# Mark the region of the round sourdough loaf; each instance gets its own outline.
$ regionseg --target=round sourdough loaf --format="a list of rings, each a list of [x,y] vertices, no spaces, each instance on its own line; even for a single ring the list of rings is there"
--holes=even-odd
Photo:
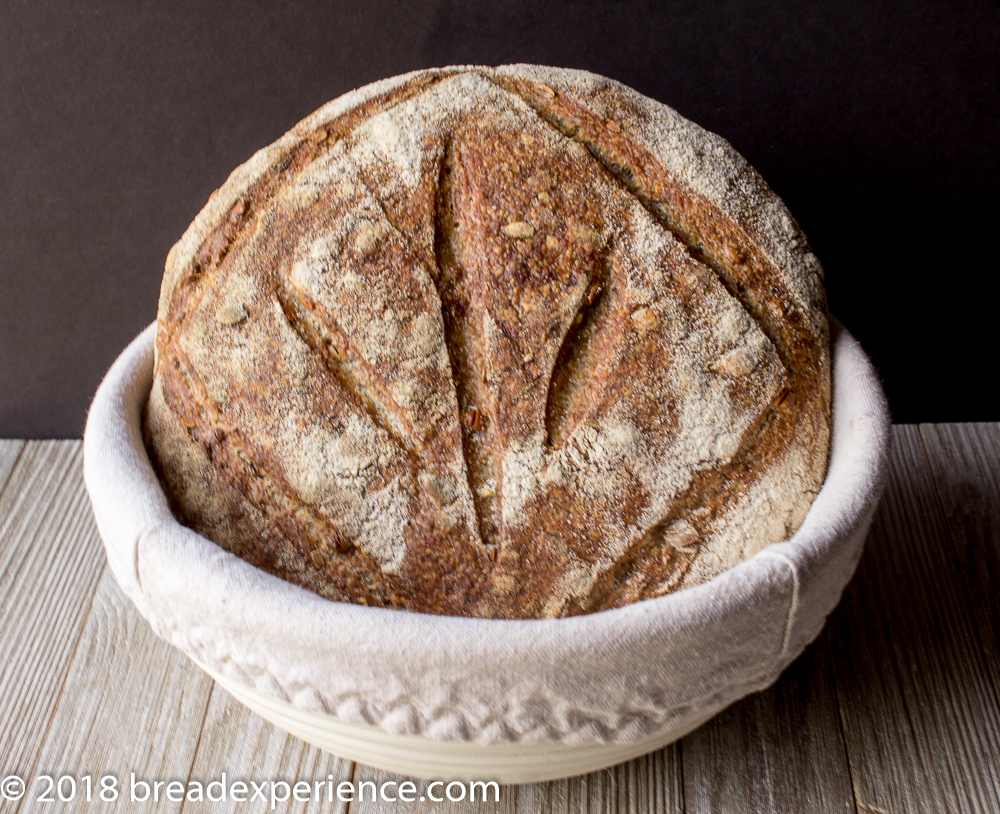
[[[783,203],[729,144],[629,88],[590,73],[531,66],[449,68],[416,73],[367,86],[326,105],[234,172],[169,254],[159,307],[154,381],[143,424],[152,461],[181,521],[251,563],[331,599],[438,614],[509,618],[557,617],[603,610],[697,584],[797,531],[823,481],[827,463],[830,405],[829,336],[821,267]]]

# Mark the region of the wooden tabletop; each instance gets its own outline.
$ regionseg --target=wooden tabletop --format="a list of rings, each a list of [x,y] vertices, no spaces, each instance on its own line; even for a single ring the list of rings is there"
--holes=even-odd
[[[1000,812],[1000,424],[949,424],[895,427],[890,481],[855,577],[820,637],[769,690],[745,698],[678,743],[618,767],[563,781],[501,788],[499,803],[325,803],[278,804],[283,811],[614,812],[849,812],[857,814]],[[108,569],[82,481],[79,441],[0,441],[0,778],[16,775],[28,782],[25,796],[16,802],[0,799],[0,811],[266,811],[259,803],[128,803],[122,796],[115,805],[83,801],[83,775],[172,780],[239,778],[244,780],[389,779],[386,773],[316,750],[247,711],[175,649],[156,638],[118,589]],[[79,785],[74,804],[38,804],[42,775],[72,776]]]

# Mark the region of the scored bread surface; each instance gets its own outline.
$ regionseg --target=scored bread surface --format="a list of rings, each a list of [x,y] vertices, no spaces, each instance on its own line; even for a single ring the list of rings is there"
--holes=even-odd
[[[145,417],[146,444],[179,519],[247,561],[334,600],[434,613],[505,618],[558,617],[602,610],[697,584],[795,532],[823,482],[827,459],[830,400],[829,341],[821,268],[783,204],[727,142],[616,82],[584,72],[525,66],[429,70],[367,86],[322,108],[231,175],[169,255],[159,306],[154,382]]]

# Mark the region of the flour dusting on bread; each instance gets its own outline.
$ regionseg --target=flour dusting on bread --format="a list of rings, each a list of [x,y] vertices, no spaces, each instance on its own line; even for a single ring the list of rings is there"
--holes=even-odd
[[[534,66],[445,68],[386,80],[326,105],[232,174],[170,254],[161,294],[154,385],[145,420],[147,446],[177,514],[187,524],[245,559],[333,600],[434,613],[502,618],[556,617],[599,611],[698,584],[796,532],[825,476],[829,435],[830,359],[822,270],[782,201],[726,142],[618,83],[593,74]]]

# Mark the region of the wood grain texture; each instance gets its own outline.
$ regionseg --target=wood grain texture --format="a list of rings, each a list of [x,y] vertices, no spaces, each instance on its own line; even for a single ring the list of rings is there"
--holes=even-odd
[[[0,439],[0,494],[2,494],[4,488],[19,456],[25,445],[25,441],[14,439]]]
[[[838,812],[855,812],[847,755],[841,730],[826,641],[822,638],[802,655],[771,688],[739,701],[680,742],[683,758],[685,811],[689,814],[732,812]]]
[[[696,812],[843,812],[861,814],[1000,812],[1000,585],[1000,424],[896,427],[890,481],[857,575],[824,633],[771,689],[743,700],[674,746],[602,772],[550,783],[501,787],[499,802],[372,802],[370,785],[362,802],[277,805],[278,811],[391,812]],[[402,782],[406,779],[322,753],[258,718],[217,687],[177,651],[157,639],[115,585],[105,563],[82,483],[79,442],[4,442],[0,442],[0,710],[0,774],[114,774],[164,780],[274,780]],[[265,805],[161,804],[155,811],[268,810]],[[38,806],[27,797],[17,804],[0,801],[0,812],[29,812]],[[105,810],[155,810],[149,804],[101,808]],[[427,783],[416,781],[417,795],[427,796]]]
[[[131,771],[140,780],[187,781],[202,729],[213,682],[184,655],[155,636],[118,587],[107,568],[99,584],[40,757],[29,775],[117,775],[122,793],[116,805],[106,807],[118,811],[150,810],[145,803],[127,801]],[[156,811],[180,811],[180,804],[161,800]],[[20,810],[31,811],[31,799]],[[58,803],[47,808],[59,809]]]
[[[1000,588],[1000,424],[975,424],[920,425],[920,434],[926,448],[938,493],[943,504],[947,526],[954,546],[958,565],[968,596],[969,606],[975,620],[995,691],[1000,692]]]
[[[614,767],[579,777],[547,783],[511,787],[512,791],[516,790],[515,811],[526,813],[539,811],[574,812],[655,812],[659,814],[679,814],[684,811],[681,754],[677,745],[673,744],[661,750]]]
[[[864,812],[987,812],[1000,810],[1000,708],[968,600],[961,564],[952,540],[928,458],[916,426],[896,427],[889,482],[860,566],[829,626],[833,668],[858,809]]]
[[[0,772],[26,772],[36,761],[61,688],[68,672],[103,565],[103,556],[82,481],[80,441],[45,441],[26,444],[0,497],[0,650],[2,657],[0,676],[0,719],[4,730],[0,742]]]
[[[682,814],[684,807],[681,773],[680,754],[675,744],[626,763],[586,775],[546,783],[500,786],[498,803],[492,789],[476,789],[477,800],[449,801],[432,801],[428,792],[428,781],[416,781],[415,802],[372,802],[370,798],[352,803],[347,810],[352,814],[373,814],[377,812],[404,812],[416,814],[439,811],[483,814],[497,812],[524,814],[544,812],[555,814],[603,814],[648,812],[652,814]],[[387,781],[403,782],[409,778],[358,764],[354,782],[367,781],[380,786]],[[447,785],[432,789],[434,796],[445,797],[448,791]],[[456,785],[451,791],[456,798],[460,792]],[[462,793],[469,796],[472,792],[467,785]]]
[[[279,780],[292,784],[301,781],[309,782],[313,793],[309,802],[291,800],[280,810],[291,812],[345,812],[348,804],[339,802],[334,791],[332,802],[328,799],[330,785],[315,787],[317,781],[336,784],[351,777],[356,764],[313,747],[281,730],[250,711],[217,685],[213,689],[190,776],[204,783],[219,779],[225,773],[229,781],[257,782]],[[254,807],[231,800],[212,805],[212,812],[245,811]],[[192,804],[184,806],[183,812],[204,810],[204,806]]]

